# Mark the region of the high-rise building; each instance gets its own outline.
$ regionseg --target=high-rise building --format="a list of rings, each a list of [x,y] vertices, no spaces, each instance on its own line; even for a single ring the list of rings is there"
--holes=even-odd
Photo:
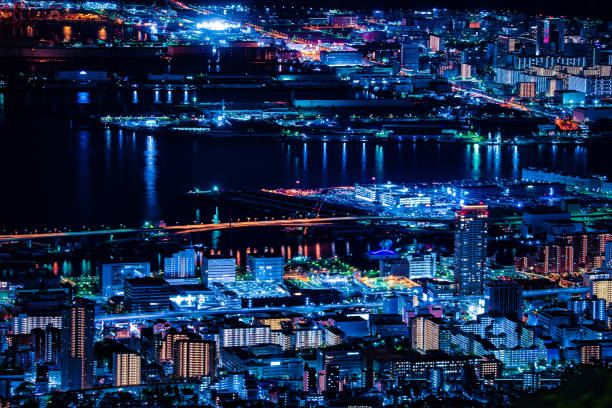
[[[461,205],[461,209],[456,212],[455,252],[454,279],[458,289],[459,294],[483,294],[484,274],[486,263],[488,220],[488,209],[487,205],[478,204],[480,205]]]
[[[174,328],[172,328],[166,332],[158,343],[158,348],[157,346],[158,354],[157,358],[160,362],[164,362],[173,361],[174,357],[175,343],[180,340],[187,340],[190,338],[188,334],[183,332],[179,332]]]
[[[62,318],[62,338],[61,347],[62,351],[61,360],[61,388],[64,390],[73,390],[86,389],[92,386],[94,378],[93,379],[94,358],[93,354],[95,326],[94,325],[94,306],[93,302],[80,298],[76,298],[72,304],[63,309]]]
[[[214,376],[216,365],[216,350],[214,341],[200,340],[179,340],[174,343],[174,375],[179,378],[197,378],[207,376]]]
[[[537,20],[536,47],[536,55],[556,55],[564,53],[565,22],[563,18],[544,17]]]
[[[50,326],[58,328],[62,327],[62,317],[60,311],[50,312],[44,312],[36,311],[38,312],[22,313],[14,316],[12,320],[12,330],[13,334],[30,334],[33,329],[45,329]]]
[[[195,251],[192,247],[178,252],[169,257],[164,258],[164,276],[169,279],[182,278],[190,278],[195,277]]]
[[[314,392],[316,389],[316,369],[306,364],[304,369],[303,382],[303,391],[308,393],[309,392]]]
[[[113,352],[113,379],[115,387],[119,387],[137,385],[141,385],[141,358],[137,353],[130,351]]]
[[[60,346],[61,342],[62,330],[51,326],[50,326],[43,330],[39,328],[32,330],[32,343],[34,350],[34,361],[38,363],[58,363],[61,352]]]
[[[405,43],[401,45],[401,67],[410,70],[419,71],[419,61],[420,49],[419,44],[415,43]]]
[[[434,252],[425,252],[423,253],[417,253],[409,254],[407,258],[409,266],[409,279],[424,278],[434,278],[436,274],[436,258],[437,254]]]
[[[325,393],[332,395],[336,395],[340,390],[340,370],[339,365],[335,364],[328,364],[325,370]]]
[[[102,264],[101,287],[102,296],[112,296],[117,291],[123,290],[125,280],[130,279],[150,276],[150,262],[139,262],[137,263],[128,263],[106,264]]]
[[[605,300],[607,308],[612,302],[612,279],[597,279],[592,282],[591,294],[595,297]]]
[[[237,324],[222,328],[220,332],[221,347],[248,347],[260,344],[266,344],[271,343],[271,330],[269,326],[256,325],[252,326],[238,323]]]
[[[581,364],[595,364],[601,359],[602,351],[602,346],[596,341],[584,341],[580,346],[580,360]]]
[[[257,281],[282,281],[284,273],[284,258],[265,254],[263,255],[249,255],[247,261],[247,270],[253,277]]]
[[[125,281],[125,307],[130,312],[149,312],[166,311],[170,309],[170,288],[168,284],[165,280],[157,278],[138,278],[134,279],[129,279]]]
[[[209,289],[213,283],[221,283],[234,282],[236,279],[236,262],[235,258],[217,257],[210,256],[202,258],[202,278]]]
[[[429,41],[429,48],[430,48],[432,52],[436,52],[440,51],[440,37],[436,36],[437,35],[430,34]]]
[[[516,282],[512,281],[499,280],[490,282],[485,286],[485,312],[495,316],[502,316],[520,320],[522,316],[522,289]]]
[[[412,342],[413,348],[421,351],[440,350],[447,350],[450,346],[450,332],[446,324],[441,319],[428,316],[417,316],[412,321]]]

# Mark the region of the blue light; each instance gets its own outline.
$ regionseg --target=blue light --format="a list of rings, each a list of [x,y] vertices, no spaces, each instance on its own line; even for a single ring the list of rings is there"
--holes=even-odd
[[[395,255],[398,253],[392,250],[380,249],[381,250],[372,251],[368,251],[367,254],[370,255],[375,255],[379,256],[388,255]]]

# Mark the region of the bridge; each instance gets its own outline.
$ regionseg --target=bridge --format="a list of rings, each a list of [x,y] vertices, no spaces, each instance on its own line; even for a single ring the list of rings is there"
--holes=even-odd
[[[54,239],[63,238],[136,233],[157,233],[161,235],[169,233],[182,234],[213,231],[234,228],[271,227],[297,227],[324,226],[344,222],[362,222],[366,221],[377,222],[424,222],[449,224],[455,219],[447,218],[423,217],[395,217],[373,216],[345,216],[347,217],[304,218],[257,221],[257,219],[245,221],[202,224],[172,225],[164,227],[152,227],[111,229],[53,232],[0,235],[0,243],[7,242],[42,239]]]

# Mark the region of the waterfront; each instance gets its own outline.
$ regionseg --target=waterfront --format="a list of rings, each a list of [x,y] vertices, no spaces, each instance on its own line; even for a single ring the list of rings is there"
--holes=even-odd
[[[31,113],[28,117],[20,115],[11,116],[1,128],[0,150],[11,153],[0,162],[0,170],[5,176],[2,188],[4,198],[1,203],[3,218],[0,222],[2,228],[70,227],[109,225],[139,225],[146,220],[164,220],[169,223],[193,221],[195,208],[179,196],[194,187],[206,189],[216,185],[226,189],[248,189],[294,187],[299,179],[301,187],[320,187],[369,182],[374,178],[378,182],[444,181],[469,178],[519,178],[521,168],[530,166],[545,167],[577,174],[599,174],[612,176],[605,154],[610,144],[602,141],[581,145],[480,146],[471,144],[441,144],[430,142],[300,142],[292,143],[255,140],[211,141],[176,140],[123,131],[70,127],[68,119]],[[212,214],[202,214],[203,219],[212,218]],[[221,210],[221,218],[228,217]]]

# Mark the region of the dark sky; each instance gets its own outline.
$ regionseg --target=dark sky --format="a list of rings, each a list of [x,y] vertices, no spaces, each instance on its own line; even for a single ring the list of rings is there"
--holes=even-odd
[[[590,15],[604,19],[612,19],[612,0],[518,0],[506,1],[484,0],[379,0],[372,1],[356,0],[294,0],[288,3],[283,0],[250,0],[249,3],[264,4],[302,4],[316,7],[352,9],[385,9],[398,8],[409,9],[430,8],[434,7],[454,9],[510,9],[522,11],[531,14],[540,14],[574,16]]]

